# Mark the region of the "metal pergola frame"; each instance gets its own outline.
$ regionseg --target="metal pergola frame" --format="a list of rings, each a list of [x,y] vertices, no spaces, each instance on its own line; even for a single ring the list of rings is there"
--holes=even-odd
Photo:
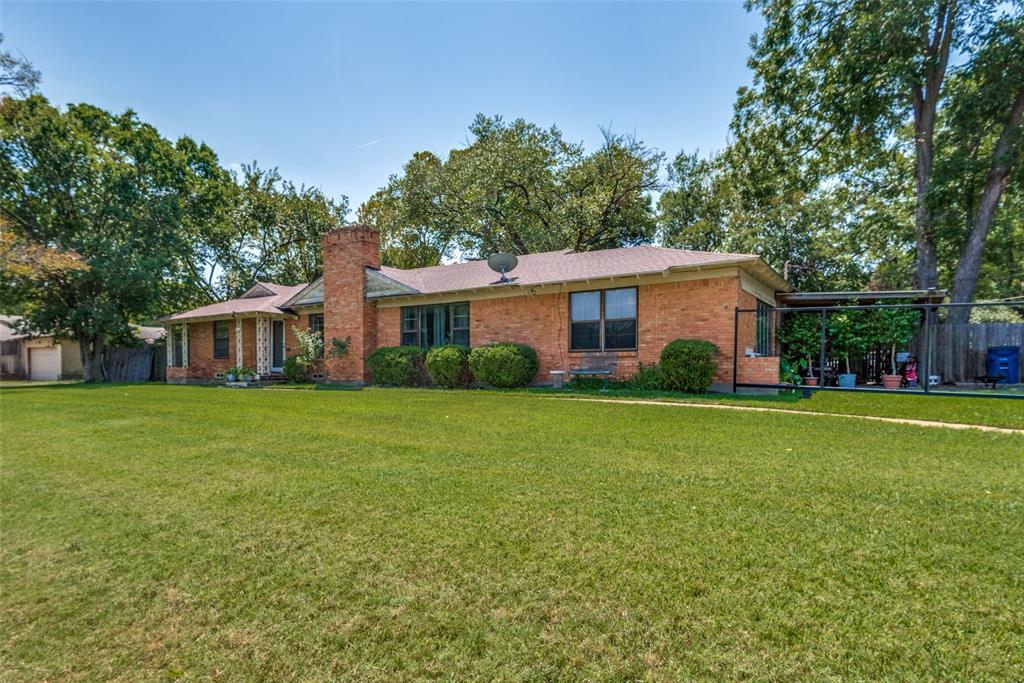
[[[1016,399],[1024,400],[1024,393],[1014,394],[988,393],[931,389],[929,385],[931,346],[931,326],[938,309],[969,307],[1021,307],[1024,303],[1004,301],[1000,302],[944,303],[861,304],[829,306],[784,306],[771,309],[774,316],[780,313],[821,313],[821,341],[818,386],[813,386],[778,383],[774,384],[738,382],[739,336],[740,314],[757,314],[758,309],[735,307],[734,312],[733,359],[733,393],[742,388],[787,390],[862,393],[874,393],[982,398]],[[920,388],[894,389],[859,387],[824,387],[827,343],[827,316],[829,312],[856,310],[879,310],[883,309],[912,309],[924,311],[924,345],[926,350],[920,374],[925,379]]]

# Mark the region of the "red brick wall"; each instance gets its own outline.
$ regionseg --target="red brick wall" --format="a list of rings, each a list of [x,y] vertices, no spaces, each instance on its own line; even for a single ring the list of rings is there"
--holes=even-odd
[[[213,321],[189,323],[189,368],[168,368],[167,379],[172,382],[194,381],[210,381],[216,379],[216,373],[222,373],[229,368],[241,366],[256,370],[256,325],[255,318],[243,318],[242,323],[243,355],[241,359],[236,358],[236,321],[229,318],[229,355],[227,359],[217,359],[213,357]],[[300,352],[294,330],[296,325],[304,329],[308,328],[308,314],[301,314],[298,320],[285,320],[286,350],[286,357]]]
[[[740,357],[738,361],[737,374],[737,381],[741,383],[766,384],[779,384],[779,357]]]
[[[779,359],[775,357],[749,358],[744,356],[748,347],[752,349],[756,348],[756,314],[752,312],[740,313],[738,335],[739,342],[737,346],[739,357],[737,367],[737,381],[743,383],[777,384],[779,380]],[[745,291],[739,290],[739,308],[744,309],[755,309],[757,305],[757,298]]]
[[[236,365],[235,340],[235,320],[229,320],[229,357],[225,359],[217,359],[213,357],[213,321],[193,323],[188,324],[188,344],[189,350],[188,367],[183,368],[177,367],[167,368],[167,381],[174,382],[213,380],[216,374]],[[175,334],[179,333],[176,327]],[[245,337],[243,332],[243,343]]]
[[[376,337],[378,346],[398,346],[401,342],[401,319],[400,308],[378,308],[376,318],[377,326]]]
[[[333,380],[362,382],[370,379],[365,359],[376,346],[376,304],[365,299],[365,267],[379,267],[379,231],[361,226],[334,229],[325,235],[323,241],[324,263],[324,290],[325,338],[351,339],[348,355],[340,359],[332,358],[327,361],[329,377]]]
[[[716,383],[731,385],[734,314],[740,293],[738,276],[639,286],[638,292],[638,351],[618,353],[618,377],[625,378],[635,373],[640,363],[657,363],[663,346],[677,338],[705,339],[718,345],[720,352],[717,361]],[[549,382],[551,370],[566,370],[580,366],[584,354],[568,352],[569,305],[567,292],[470,301],[470,339],[472,347],[505,340],[531,345],[538,352],[540,367],[535,383]],[[400,308],[380,308],[377,318],[377,338],[381,346],[399,345],[400,341]]]

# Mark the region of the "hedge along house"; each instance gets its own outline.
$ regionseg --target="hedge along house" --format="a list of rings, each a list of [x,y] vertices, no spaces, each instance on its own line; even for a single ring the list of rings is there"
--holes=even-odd
[[[289,287],[259,282],[239,298],[177,314],[166,319],[169,331],[168,382],[212,381],[229,366],[250,366],[262,377],[273,377],[296,350],[294,326],[322,331],[326,339],[350,339],[348,355],[326,360],[325,375],[332,381],[363,383],[372,381],[366,359],[379,346],[415,345],[427,348],[451,342],[471,346],[508,341],[526,343],[536,350],[541,364],[534,383],[546,383],[552,370],[570,371],[592,364],[595,358],[611,358],[618,377],[629,377],[643,364],[657,363],[663,346],[676,338],[704,339],[719,346],[715,387],[722,390],[733,383],[733,336],[738,332],[737,376],[749,383],[775,383],[778,379],[778,358],[769,356],[771,310],[776,304],[776,293],[791,291],[788,283],[756,255],[689,251],[646,246],[586,252],[557,251],[522,256],[505,283],[483,260],[406,270],[380,266],[380,233],[365,226],[337,228],[323,236],[323,276],[312,284]],[[735,308],[756,308],[766,312],[736,326]]]

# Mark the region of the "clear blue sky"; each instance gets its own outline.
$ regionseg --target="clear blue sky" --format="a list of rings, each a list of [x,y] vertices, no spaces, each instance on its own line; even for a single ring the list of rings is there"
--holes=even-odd
[[[55,103],[86,101],[114,111],[131,108],[171,139],[184,134],[212,145],[226,166],[256,160],[263,166],[277,166],[287,179],[318,186],[331,195],[348,194],[353,211],[418,149],[442,154],[467,140],[467,126],[477,112],[558,125],[569,139],[597,146],[601,126],[632,134],[673,156],[679,149],[708,151],[725,145],[736,89],[751,79],[745,64],[750,36],[760,28],[760,18],[744,12],[741,2],[577,3],[314,3],[10,2],[0,2],[0,29],[5,35],[5,47],[23,52],[43,73],[42,92]]]

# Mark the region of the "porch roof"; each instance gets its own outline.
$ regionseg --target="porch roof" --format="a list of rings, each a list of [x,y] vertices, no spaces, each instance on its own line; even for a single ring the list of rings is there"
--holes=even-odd
[[[290,286],[264,282],[258,282],[240,297],[211,304],[165,317],[163,321],[174,322],[201,319],[218,319],[229,318],[241,315],[245,316],[261,314],[288,316],[292,318],[293,314],[283,305],[308,285],[304,284]]]
[[[789,307],[813,307],[836,306],[855,303],[862,305],[871,305],[877,303],[897,303],[902,302],[919,304],[930,303],[934,304],[942,302],[947,296],[947,292],[943,290],[931,289],[927,290],[848,291],[800,292],[790,292],[777,295],[780,306]]]

